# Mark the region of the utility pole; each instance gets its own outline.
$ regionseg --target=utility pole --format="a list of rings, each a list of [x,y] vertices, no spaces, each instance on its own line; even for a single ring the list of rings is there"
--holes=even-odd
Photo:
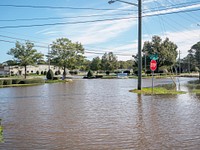
[[[51,44],[49,44],[48,47],[48,70],[50,70],[50,48]]]
[[[138,4],[133,3],[124,1],[125,0],[111,0],[107,3],[111,4],[117,1],[120,2],[136,6],[138,7],[138,90],[141,90],[142,80],[142,55],[141,51],[142,43],[142,0],[138,0]]]
[[[139,61],[138,64],[138,90],[141,90],[142,78],[142,59],[141,52],[142,36],[142,14],[141,16],[142,8],[142,1],[140,0],[138,0],[138,58],[139,56],[138,61]]]
[[[179,51],[179,74],[181,74],[181,70],[180,57],[180,49]]]

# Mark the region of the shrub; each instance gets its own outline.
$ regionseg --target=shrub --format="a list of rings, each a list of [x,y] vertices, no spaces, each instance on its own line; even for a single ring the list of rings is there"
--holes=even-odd
[[[0,85],[3,85],[3,80],[0,80]]]
[[[130,70],[126,70],[124,71],[123,72],[123,73],[127,73],[127,75],[130,75]]]
[[[54,75],[52,70],[50,69],[49,69],[46,75],[46,78],[49,80],[53,80]]]
[[[89,78],[93,77],[93,73],[90,69],[87,74],[88,79]]]
[[[110,73],[110,71],[106,71],[106,75],[109,75]]]
[[[103,75],[97,75],[94,77],[99,78],[103,78]]]
[[[12,80],[10,79],[5,79],[7,80],[3,80],[3,85],[11,85],[12,84]]]
[[[22,79],[13,79],[12,82],[12,84],[19,84]]]
[[[4,75],[0,75],[0,78],[4,78]]]
[[[115,74],[121,73],[121,71],[119,70],[114,71]]]
[[[39,71],[36,71],[36,74],[39,75]]]
[[[59,80],[59,77],[53,77],[53,80]]]
[[[78,73],[78,71],[76,70],[72,70],[68,72],[72,75],[77,75]]]

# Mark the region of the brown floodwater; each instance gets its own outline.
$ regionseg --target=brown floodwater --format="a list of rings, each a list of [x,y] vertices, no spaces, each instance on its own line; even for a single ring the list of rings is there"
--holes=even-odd
[[[4,142],[0,144],[0,149],[22,149],[26,150],[33,149],[79,149],[83,150],[112,149],[179,149],[199,149],[200,145],[200,95],[190,93],[181,95],[154,96],[137,95],[128,91],[137,87],[137,80],[133,79],[118,79],[106,80],[100,79],[86,80],[76,80],[71,83],[65,83],[49,84],[27,87],[5,88],[0,88],[0,116],[4,130],[3,134]],[[179,88],[185,91],[189,90],[183,84],[190,79],[184,78],[180,78],[181,84]],[[163,83],[171,83],[170,79],[157,79],[154,84]],[[152,85],[150,78],[143,80],[143,87]]]

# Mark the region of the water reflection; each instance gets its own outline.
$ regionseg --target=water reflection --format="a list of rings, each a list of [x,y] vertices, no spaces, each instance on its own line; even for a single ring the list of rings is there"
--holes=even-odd
[[[60,84],[48,84],[35,87],[10,88],[0,89],[0,116],[3,120],[4,132],[4,143],[0,144],[0,149],[198,149],[200,141],[200,103],[198,95],[190,94],[163,96],[151,96],[138,95],[127,91],[136,88],[137,84],[137,80],[132,79],[130,80],[78,80],[68,84],[58,83]],[[145,79],[145,86],[151,86],[151,80]],[[161,83],[169,82],[168,80],[160,79]],[[181,89],[186,90],[188,89],[181,84]],[[183,79],[184,83],[187,80]]]

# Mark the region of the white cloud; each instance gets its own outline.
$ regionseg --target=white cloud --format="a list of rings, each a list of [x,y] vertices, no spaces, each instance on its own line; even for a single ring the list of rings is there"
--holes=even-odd
[[[177,43],[178,48],[181,52],[181,56],[182,58],[186,56],[188,54],[188,50],[195,44],[198,42],[199,42],[200,36],[200,34],[196,34],[199,33],[200,33],[200,29],[195,29],[191,30],[174,32],[167,32],[166,34],[168,38],[169,36],[170,41],[173,41],[176,45]]]
[[[118,36],[122,33],[126,31],[132,27],[135,23],[131,20],[122,20],[118,21],[114,21],[109,23],[103,24],[95,24],[87,27],[82,34],[79,35],[74,37],[73,38],[82,43],[86,45],[90,44],[94,44],[106,42],[113,38]]]

